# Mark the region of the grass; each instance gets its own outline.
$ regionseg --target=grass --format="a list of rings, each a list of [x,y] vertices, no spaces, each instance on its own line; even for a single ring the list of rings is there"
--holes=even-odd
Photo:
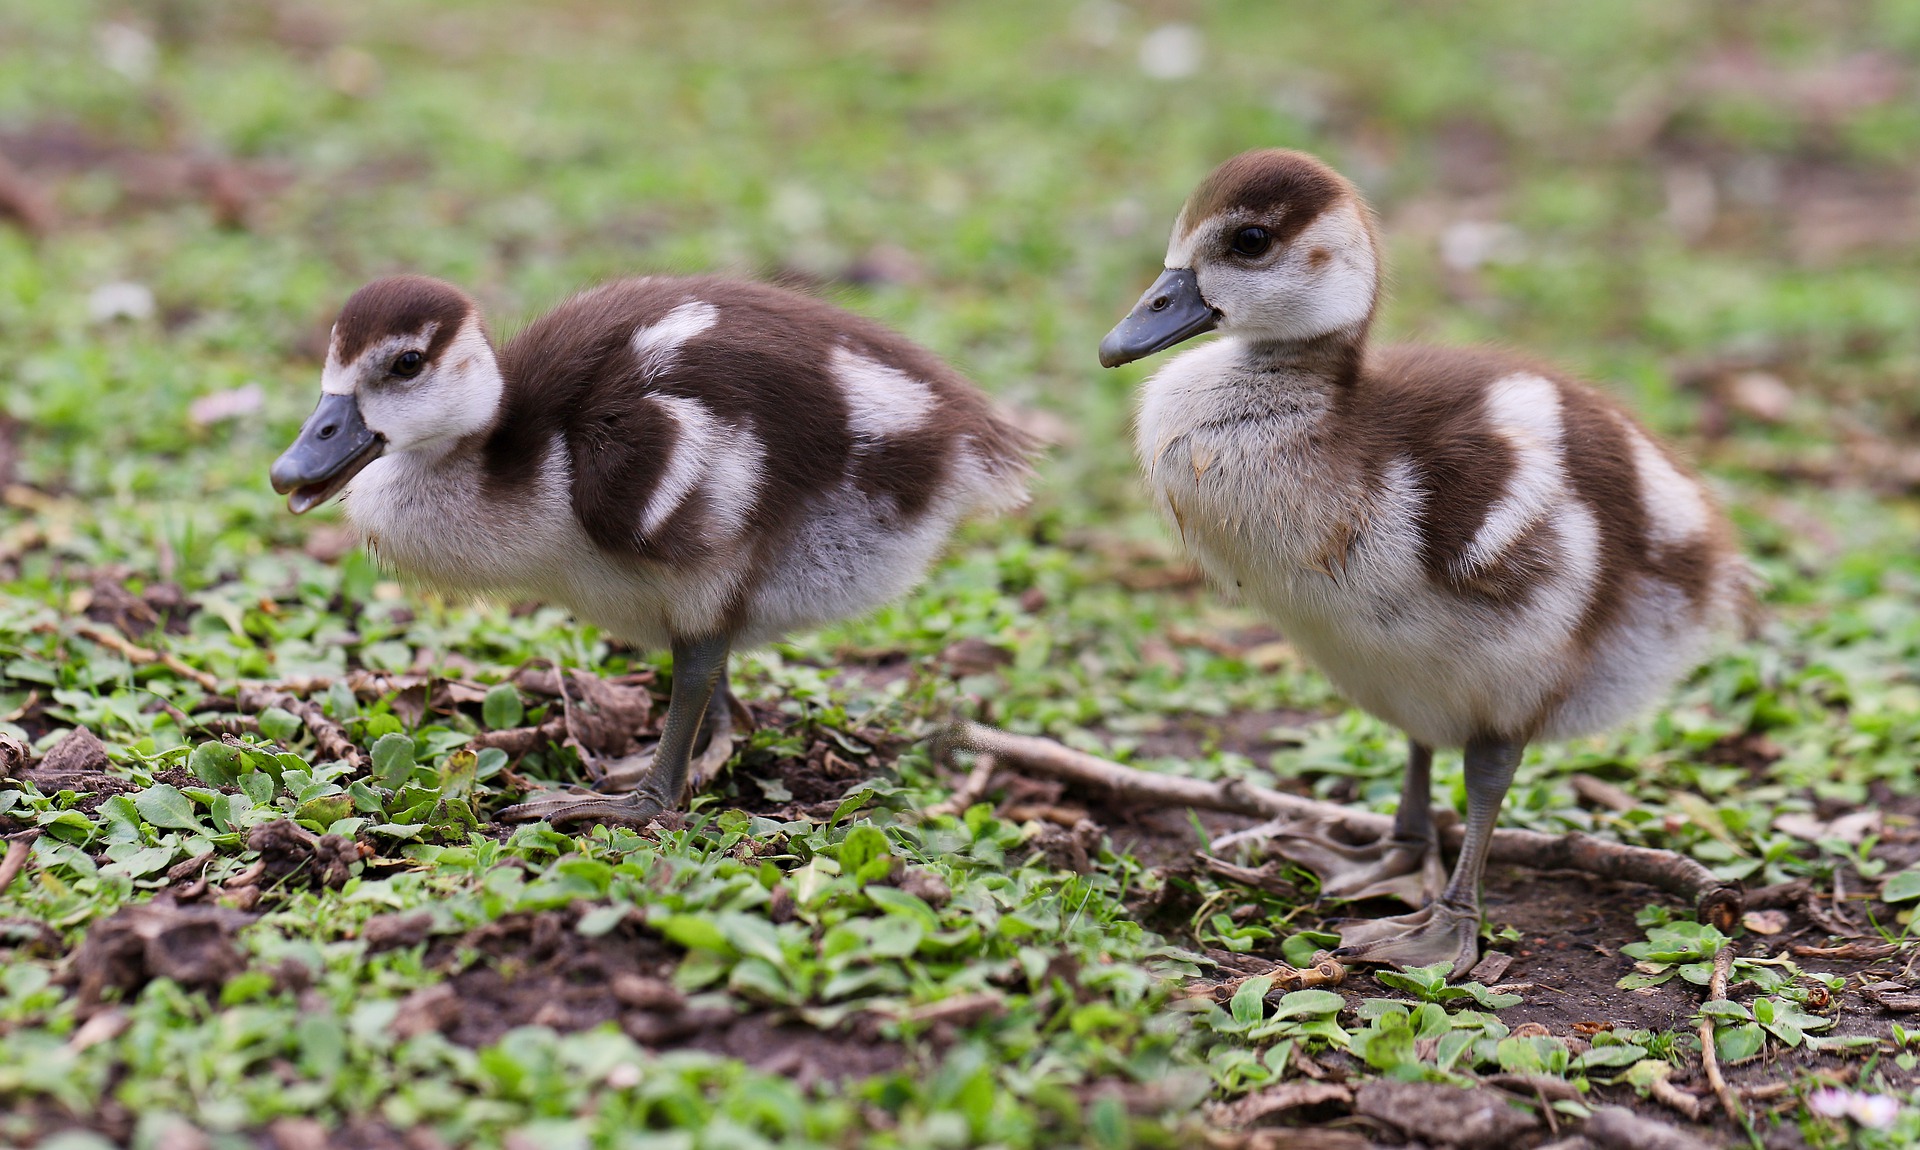
[[[1210,950],[1277,955],[1322,909],[1159,866],[1116,835],[1078,875],[1058,828],[993,807],[921,819],[953,786],[917,743],[958,709],[1157,769],[1247,778],[1387,807],[1397,790],[1398,737],[1352,712],[1258,622],[1189,583],[1140,498],[1124,443],[1131,390],[1150,365],[1102,373],[1092,348],[1149,279],[1177,203],[1212,163],[1251,145],[1309,147],[1354,175],[1382,210],[1394,271],[1388,335],[1519,345],[1605,382],[1709,471],[1769,583],[1764,627],[1701,671],[1659,713],[1609,736],[1530,751],[1505,818],[1686,850],[1729,877],[1871,891],[1915,862],[1913,758],[1920,740],[1920,559],[1915,556],[1920,300],[1912,291],[1917,5],[1373,4],[352,5],[22,2],[0,12],[0,151],[53,196],[61,222],[38,240],[0,223],[0,408],[12,426],[0,560],[0,730],[45,751],[78,724],[104,739],[118,794],[0,782],[0,820],[43,830],[24,874],[0,895],[0,1140],[111,1138],[147,1146],[185,1122],[222,1145],[293,1144],[292,1118],[483,1145],[1187,1145],[1208,1120],[1199,1105],[1287,1078],[1296,1049],[1367,1074],[1459,1080],[1498,1067],[1563,1075],[1617,1101],[1661,1064],[1689,1065],[1692,1016],[1575,1045],[1565,1032],[1517,1036],[1495,1008],[1383,983],[1373,997],[1240,990],[1211,1008],[1182,997]],[[578,286],[619,273],[715,269],[798,279],[927,343],[1058,438],[1025,513],[970,529],[926,586],[896,608],[747,657],[737,681],[764,725],[687,827],[656,836],[493,826],[518,777],[574,770],[561,754],[514,765],[461,749],[479,729],[541,719],[546,697],[496,686],[536,659],[616,674],[666,670],[551,611],[446,603],[413,594],[281,507],[263,473],[310,405],[331,312],[363,280],[403,269],[459,281],[507,331]],[[654,1053],[617,1026],[395,1027],[468,971],[545,969],[507,929],[534,922],[673,956],[663,971],[690,1004],[842,1043],[896,1052],[840,1089],[698,1046]],[[1898,1146],[1920,1134],[1909,1041],[1823,963],[1761,965],[1722,1015],[1758,1069],[1793,1085],[1755,1137],[1795,1130],[1813,1146]],[[286,816],[368,845],[343,886],[285,877],[233,936],[245,970],[207,990],[167,978],[91,1003],[72,976],[89,934],[198,856],[215,885],[254,864],[253,829]],[[376,762],[369,778],[341,773],[281,714],[224,743],[172,714],[203,694],[191,680],[81,636],[87,612],[114,622],[112,586],[178,589],[180,627],[141,639],[224,681],[418,672],[495,686],[486,703],[429,711],[393,693],[314,692]],[[1837,1070],[1905,1105],[1888,1131],[1812,1111],[1802,1100]],[[1197,32],[1203,66],[1168,80],[1142,70],[1141,45],[1168,23]],[[1852,844],[1778,830],[1783,814],[1823,819],[1865,803],[1885,812],[1874,838]],[[1569,780],[1581,771],[1624,785],[1639,805],[1616,817],[1579,806]],[[430,939],[376,953],[366,923],[425,911]],[[152,314],[101,318],[98,288],[127,281],[151,290]],[[1910,880],[1859,911],[1904,945]],[[195,423],[193,401],[252,386],[258,409]],[[793,797],[831,753],[852,767],[825,801]],[[1603,946],[1671,946],[1663,909]],[[1725,941],[1694,936],[1649,979],[1695,968]],[[999,656],[941,660],[967,639]]]

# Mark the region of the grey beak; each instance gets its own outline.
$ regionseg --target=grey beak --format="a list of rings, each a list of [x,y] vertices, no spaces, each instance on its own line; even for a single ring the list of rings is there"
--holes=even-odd
[[[269,475],[277,493],[289,494],[289,509],[299,515],[325,502],[385,449],[385,439],[367,428],[354,396],[326,393],[304,424],[294,442],[273,464]]]
[[[1202,297],[1193,269],[1165,269],[1142,297],[1131,313],[1109,332],[1099,346],[1102,367],[1113,368],[1168,348],[1214,328],[1220,316]]]

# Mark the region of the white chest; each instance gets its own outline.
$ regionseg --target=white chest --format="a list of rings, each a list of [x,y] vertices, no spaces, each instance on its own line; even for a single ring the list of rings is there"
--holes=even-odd
[[[1288,387],[1285,380],[1251,377],[1233,368],[1239,346],[1222,341],[1177,358],[1147,384],[1139,416],[1137,449],[1156,502],[1183,542],[1218,583],[1286,617],[1315,600],[1365,594],[1365,584],[1398,581],[1397,555],[1382,554],[1382,545],[1393,543],[1390,519],[1379,514],[1380,491],[1327,443],[1328,394],[1313,386]]]
[[[565,445],[555,441],[530,485],[508,492],[486,490],[479,462],[470,458],[435,464],[404,455],[379,458],[352,481],[342,501],[348,517],[377,559],[398,572],[438,591],[471,596],[526,597],[555,603],[631,642],[653,645],[679,634],[702,634],[714,628],[738,586],[738,569],[678,568],[610,555],[592,543],[572,511]]]
[[[1138,448],[1155,502],[1212,581],[1260,610],[1354,702],[1435,746],[1457,746],[1475,729],[1507,729],[1529,719],[1559,676],[1564,630],[1530,631],[1525,620],[1482,609],[1437,586],[1426,571],[1421,527],[1426,494],[1409,459],[1366,460],[1332,431],[1329,393],[1310,386],[1290,388],[1285,378],[1251,378],[1232,370],[1236,349],[1223,342],[1176,359],[1147,385],[1138,425]]]

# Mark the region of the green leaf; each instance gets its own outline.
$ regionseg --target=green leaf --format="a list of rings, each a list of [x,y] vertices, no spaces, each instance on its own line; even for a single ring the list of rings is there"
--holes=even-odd
[[[1497,1060],[1500,1067],[1505,1073],[1528,1074],[1544,1073],[1546,1069],[1545,1062],[1533,1041],[1528,1038],[1507,1037],[1497,1044]]]
[[[371,752],[373,775],[377,782],[389,789],[397,789],[405,783],[415,764],[415,751],[413,739],[403,734],[390,732],[381,736],[375,743]]]
[[[503,682],[495,685],[487,691],[482,704],[482,719],[488,728],[496,730],[518,727],[524,722],[525,709],[518,692],[512,684]]]
[[[190,753],[188,767],[191,773],[207,784],[221,787],[233,785],[237,782],[243,761],[241,749],[225,743],[215,741],[198,744]]]
[[[1317,989],[1304,989],[1288,993],[1279,1000],[1274,1014],[1274,1018],[1332,1015],[1345,1007],[1345,998],[1338,993]]]
[[[168,829],[199,830],[204,829],[194,812],[191,802],[180,790],[168,784],[158,783],[132,796],[133,803],[143,819],[154,826]]]
[[[370,825],[367,829],[369,833],[400,840],[407,840],[417,837],[426,827],[426,823],[384,823]]]
[[[449,754],[440,769],[440,787],[442,798],[449,801],[465,800],[473,791],[478,760],[474,752],[463,749]]]
[[[631,907],[623,903],[616,903],[593,908],[581,917],[575,927],[576,932],[587,937],[597,937],[607,933],[624,921]]]
[[[1382,1015],[1373,1026],[1355,1037],[1355,1050],[1371,1066],[1382,1071],[1417,1062],[1414,1047],[1415,1036],[1405,1013],[1395,1012]]]
[[[342,791],[336,794],[319,796],[299,805],[294,812],[294,820],[314,824],[324,833],[333,823],[351,816],[353,808],[351,796]]]
[[[252,802],[255,806],[266,806],[273,802],[278,786],[273,776],[263,771],[252,771],[240,775],[237,780],[238,787]]]
[[[890,914],[906,917],[918,922],[926,931],[931,932],[939,929],[939,917],[930,905],[917,896],[894,887],[879,885],[869,885],[864,892],[878,907]]]
[[[477,781],[483,781],[493,777],[507,765],[508,757],[505,751],[495,747],[488,747],[480,750],[477,755],[474,776]]]
[[[1306,967],[1312,964],[1315,953],[1337,947],[1340,940],[1337,934],[1319,931],[1303,931],[1290,935],[1282,944],[1282,954],[1288,964],[1298,968]]]
[[[855,875],[871,861],[889,856],[891,849],[884,833],[873,826],[863,824],[850,830],[840,845],[838,856],[844,874]]]
[[[1700,1013],[1713,1018],[1717,1021],[1736,1021],[1741,1022],[1752,1021],[1756,1015],[1741,1004],[1728,1000],[1710,1000],[1701,1004]],[[1759,1019],[1763,1022],[1771,1021],[1771,1012],[1765,1000],[1760,1000],[1756,1005],[1756,1012],[1766,1009],[1767,1017]]]
[[[1631,1066],[1644,1058],[1647,1052],[1645,1048],[1631,1044],[1615,1044],[1617,1045],[1594,1046],[1577,1058],[1573,1065],[1580,1069],[1596,1069],[1617,1068]]]
[[[1730,1065],[1746,1061],[1758,1056],[1764,1047],[1765,1035],[1761,1027],[1753,1022],[1738,1026],[1716,1028],[1715,1047],[1718,1058],[1724,1063]]]
[[[735,952],[721,928],[709,917],[686,914],[672,914],[649,919],[648,925],[672,941],[690,950],[707,951],[730,956]]]
[[[1229,1005],[1230,1014],[1238,1022],[1251,1023],[1260,1021],[1265,1015],[1264,998],[1273,985],[1273,979],[1267,975],[1246,979],[1233,995]]]
[[[103,874],[122,874],[132,878],[140,878],[164,869],[172,863],[175,853],[172,847],[156,846],[137,850],[125,858],[109,863],[101,868]]]
[[[1920,867],[1915,867],[1897,873],[1887,879],[1882,888],[1881,897],[1885,902],[1896,903],[1912,901],[1920,898]]]
[[[265,709],[258,716],[259,729],[262,734],[273,741],[283,743],[290,742],[302,732],[304,725],[298,717],[288,711],[276,706]]]
[[[73,809],[57,812],[42,812],[36,819],[37,825],[51,835],[69,843],[84,844],[95,835],[95,824],[82,813]]]

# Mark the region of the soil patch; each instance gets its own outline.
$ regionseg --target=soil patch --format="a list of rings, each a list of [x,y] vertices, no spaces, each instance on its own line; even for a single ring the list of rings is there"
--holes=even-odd
[[[1277,710],[1237,712],[1220,716],[1186,714],[1170,721],[1162,729],[1137,735],[1136,759],[1198,759],[1216,751],[1237,754],[1263,764],[1268,755],[1289,743],[1285,735],[1276,736],[1276,732],[1300,729],[1325,717],[1317,712],[1281,709]]]
[[[403,1003],[395,1028],[410,1033],[439,1029],[455,1042],[474,1048],[490,1044],[515,1027],[534,1024],[572,1032],[613,1022],[637,1042],[654,1049],[696,1049],[739,1059],[755,1068],[792,1077],[805,1086],[862,1078],[898,1069],[909,1061],[906,1049],[881,1037],[874,1019],[858,1017],[831,1031],[820,1031],[769,1012],[741,1013],[691,1002],[671,983],[680,953],[630,918],[604,934],[588,937],[575,930],[576,915],[557,911],[507,917],[459,937],[442,937],[428,947],[428,966],[451,967],[462,953],[478,951],[479,958],[451,975],[447,982],[417,992]]]
[[[254,917],[228,908],[152,902],[125,906],[87,930],[85,941],[74,957],[71,976],[83,1005],[97,1005],[109,990],[128,998],[153,978],[169,978],[187,988],[214,991],[246,967],[246,960],[234,942],[234,933]]]

